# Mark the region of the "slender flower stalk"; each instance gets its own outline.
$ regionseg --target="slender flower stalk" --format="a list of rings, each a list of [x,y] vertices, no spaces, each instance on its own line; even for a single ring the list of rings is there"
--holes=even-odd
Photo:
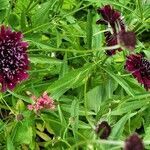
[[[28,43],[24,41],[23,40],[23,34],[20,32],[13,32],[10,28],[6,27],[4,25],[0,27],[0,60],[1,58],[0,65],[0,82],[2,87],[1,90],[3,92],[7,90],[7,88],[11,90],[13,90],[18,83],[28,78],[28,74],[27,71],[29,68],[29,62],[27,53]]]

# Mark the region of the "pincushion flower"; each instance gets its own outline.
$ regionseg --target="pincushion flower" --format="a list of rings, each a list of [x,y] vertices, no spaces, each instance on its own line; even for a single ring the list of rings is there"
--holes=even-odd
[[[28,43],[24,41],[23,40],[23,36],[21,32],[13,32],[10,28],[3,26],[1,26],[0,29],[0,82],[2,87],[1,90],[3,92],[7,90],[7,88],[11,90],[15,87],[17,83],[28,78],[28,73],[27,73],[29,62],[27,54]]]
[[[142,141],[140,137],[139,138],[138,134],[135,133],[132,135],[127,139],[126,138],[124,150],[144,150],[144,146]]]
[[[128,72],[132,73],[133,76],[137,79],[139,83],[143,84],[146,90],[150,89],[150,61],[149,61],[146,59],[140,54],[129,54],[131,55],[127,56],[126,65],[125,63],[125,68]]]
[[[106,44],[106,46],[114,46],[118,44],[117,36],[118,32],[125,32],[125,26],[121,18],[121,16],[120,12],[114,9],[109,5],[105,5],[103,8],[99,8],[98,10],[98,14],[101,14],[102,18],[103,19],[100,19],[95,23],[100,24],[107,25],[107,29],[110,25],[112,31],[107,31],[103,34],[105,34]],[[115,52],[117,51],[122,51],[121,47],[116,49],[108,50],[106,52],[107,55],[111,56],[117,53]]]
[[[44,109],[53,109],[51,110],[55,109],[55,105],[53,99],[50,97],[48,95],[45,91],[42,95],[42,97],[41,95],[38,99],[36,96],[32,95],[31,98],[34,102],[33,104],[28,105],[28,109],[31,110],[35,111],[36,112],[37,112]]]
[[[105,5],[103,8],[100,8],[97,10],[98,14],[101,14],[103,18],[98,20],[96,23],[98,24],[102,24],[107,25],[109,24],[112,28],[115,33],[116,31],[116,27],[117,25],[119,29],[120,27],[122,31],[125,30],[125,26],[121,18],[121,16],[120,12],[114,9],[109,5]]]
[[[118,44],[117,35],[117,34],[114,35],[107,31],[107,32],[104,33],[106,41],[106,46],[114,46]],[[116,51],[123,51],[121,50],[123,49],[120,48],[116,49],[106,50],[106,54],[109,56],[115,55],[116,53]]]

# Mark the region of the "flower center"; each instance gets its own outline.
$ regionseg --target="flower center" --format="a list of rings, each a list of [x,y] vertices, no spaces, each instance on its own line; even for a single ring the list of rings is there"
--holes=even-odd
[[[142,69],[143,67],[142,71],[143,69],[142,74],[144,76],[148,76],[150,79],[150,61],[146,60],[147,59],[142,59],[141,61]]]
[[[0,73],[2,73],[4,78],[6,78],[12,80],[14,79],[14,75],[19,72],[19,68],[25,65],[25,62],[23,61],[25,57],[24,56],[22,50],[19,46],[18,43],[13,40],[9,39],[8,39],[6,43],[6,40],[0,41],[0,60],[1,58],[0,65]]]

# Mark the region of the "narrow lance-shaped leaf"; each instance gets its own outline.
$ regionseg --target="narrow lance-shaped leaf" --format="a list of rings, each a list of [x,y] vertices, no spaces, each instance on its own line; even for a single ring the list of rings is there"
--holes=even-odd
[[[81,85],[83,80],[87,77],[87,73],[88,73],[92,66],[93,65],[89,65],[85,66],[76,70],[71,71],[68,73],[64,75],[65,76],[56,81],[51,85],[48,87],[47,92],[50,93],[51,93],[52,97],[56,98],[57,96],[57,98],[63,94],[64,93],[71,88],[77,87],[77,86]]]
[[[101,67],[104,71],[110,75],[119,85],[120,83],[120,85],[129,95],[134,96],[135,95],[133,90],[131,88],[127,83],[126,81],[125,83],[125,80],[116,74],[115,74],[110,70],[106,69],[102,67]]]

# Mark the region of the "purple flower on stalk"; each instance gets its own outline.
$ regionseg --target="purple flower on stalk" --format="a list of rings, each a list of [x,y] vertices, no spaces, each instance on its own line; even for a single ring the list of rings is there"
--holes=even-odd
[[[111,33],[107,31],[107,32],[104,33],[106,41],[106,46],[114,46],[118,44],[117,40],[117,36],[112,34]],[[120,48],[116,49],[106,50],[106,55],[110,56],[115,55],[117,50],[119,51],[123,51],[121,50],[123,49]]]
[[[118,44],[117,36],[118,32],[125,32],[125,24],[124,26],[123,22],[121,18],[121,15],[119,11],[115,10],[109,5],[106,5],[102,8],[100,8],[97,10],[99,15],[100,14],[101,14],[103,18],[104,19],[100,19],[95,23],[100,24],[106,25],[109,26],[109,24],[112,30],[112,32],[108,31],[105,32],[106,46],[114,46]],[[116,51],[122,51],[122,49],[120,48],[116,48],[118,49],[107,50],[106,53],[108,56],[112,56],[112,55],[116,54]]]
[[[133,76],[137,79],[139,83],[143,84],[146,90],[150,89],[150,61],[149,61],[146,59],[140,54],[132,54],[128,56],[127,57],[126,63],[125,65],[125,69],[130,72],[131,72]]]
[[[100,19],[95,23],[99,24],[103,24],[106,25],[110,24],[110,25],[115,33],[116,31],[116,27],[117,25],[120,29],[121,27],[121,30],[125,30],[125,27],[122,21],[120,12],[114,9],[109,5],[106,5],[102,8],[100,8],[97,10],[98,14],[101,14],[103,18],[104,19]]]
[[[139,138],[138,134],[134,133],[136,134],[131,135],[128,139],[125,140],[125,145],[124,150],[144,150],[144,146],[142,142],[141,138]]]
[[[14,32],[9,28],[2,25],[0,28],[0,69],[0,82],[2,87],[1,90],[3,92],[7,90],[7,88],[11,90],[15,87],[17,83],[28,78],[28,73],[26,72],[28,69],[29,62],[26,50],[27,50],[28,46],[28,43],[23,41],[23,36],[21,32]]]
[[[107,139],[111,132],[111,128],[109,124],[105,121],[103,121],[99,124],[98,124],[95,130],[95,131],[101,139]]]

